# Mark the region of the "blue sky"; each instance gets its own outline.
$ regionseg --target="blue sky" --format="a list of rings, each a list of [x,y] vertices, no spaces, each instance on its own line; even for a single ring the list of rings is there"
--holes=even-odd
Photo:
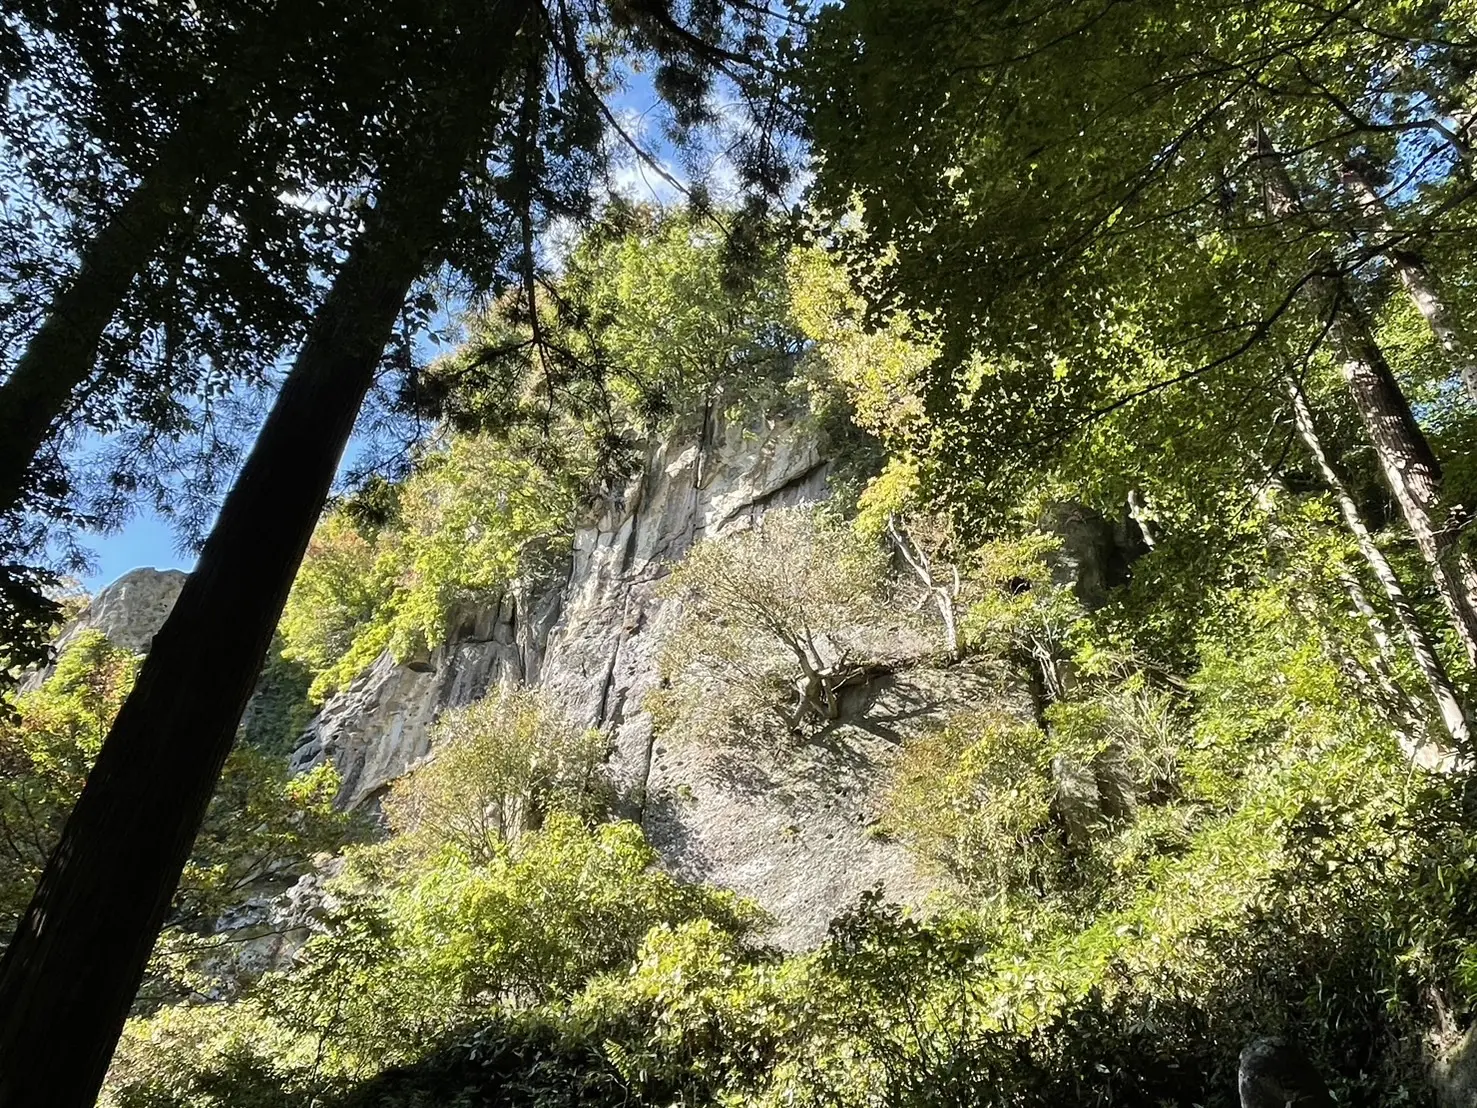
[[[143,566],[190,569],[194,561],[193,555],[180,555],[175,548],[175,536],[171,528],[151,513],[134,519],[119,533],[94,540],[91,544],[96,551],[97,565],[95,572],[85,575],[82,583],[90,593],[116,579],[131,569]]]
[[[95,570],[82,576],[83,586],[92,593],[134,568],[143,567],[192,569],[195,554],[179,550],[177,537],[171,526],[149,510],[143,510],[116,533],[91,537],[87,544],[96,554]],[[624,128],[662,163],[675,179],[685,181],[688,175],[672,162],[672,149],[661,134],[654,91],[648,74],[631,74],[626,89],[613,100],[611,107]],[[631,198],[666,205],[680,198],[675,188],[648,166],[631,154],[620,161],[615,170],[610,187]],[[715,194],[721,197],[732,176],[731,166],[722,157],[715,158],[709,172],[714,179]],[[355,444],[350,444],[348,453],[351,460],[355,453]],[[434,356],[437,350],[429,349],[422,353]]]

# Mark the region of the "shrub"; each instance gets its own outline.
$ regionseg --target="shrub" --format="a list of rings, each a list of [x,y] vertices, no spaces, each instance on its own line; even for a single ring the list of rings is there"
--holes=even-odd
[[[660,666],[674,688],[665,706],[668,727],[679,719],[690,733],[720,732],[735,717],[752,733],[758,717],[792,731],[822,727],[837,718],[840,690],[895,646],[898,616],[884,605],[889,583],[887,562],[878,544],[862,539],[840,519],[818,507],[768,510],[748,531],[699,543],[673,569],[662,590],[683,602],[680,624],[663,651]]]
[[[537,828],[551,811],[560,810],[586,815],[597,814],[607,798],[603,771],[606,739],[599,731],[573,728],[536,691],[497,689],[478,702],[443,713],[431,731],[432,753],[428,761],[394,783],[385,802],[386,814],[402,845],[428,853],[449,845],[474,862],[487,862],[517,835]]]

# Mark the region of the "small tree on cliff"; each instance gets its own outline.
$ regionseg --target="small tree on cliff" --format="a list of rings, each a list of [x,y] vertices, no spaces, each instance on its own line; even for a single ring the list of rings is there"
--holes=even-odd
[[[536,830],[551,811],[563,808],[583,815],[598,808],[603,791],[604,738],[599,731],[575,728],[535,691],[498,689],[479,701],[444,713],[433,729],[431,759],[393,784],[384,809],[401,843],[413,852],[432,851],[449,844],[480,865],[491,861],[504,844],[527,831]]]
[[[678,716],[687,700],[701,696],[710,720],[714,693],[726,694],[728,718],[776,714],[791,732],[838,719],[843,689],[867,682],[885,653],[889,627],[897,621],[885,604],[889,586],[888,563],[879,545],[860,538],[851,527],[823,509],[771,510],[750,529],[732,537],[700,541],[674,570],[663,590],[684,602],[680,624],[663,655],[663,672],[676,690],[670,701]]]

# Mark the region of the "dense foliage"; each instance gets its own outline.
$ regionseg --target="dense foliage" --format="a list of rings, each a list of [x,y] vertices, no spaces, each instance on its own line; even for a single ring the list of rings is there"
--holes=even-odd
[[[551,811],[598,816],[609,796],[603,774],[604,738],[597,730],[580,731],[570,726],[549,704],[529,691],[496,690],[480,701],[443,713],[432,730],[433,760],[393,785],[384,802],[386,816],[401,848],[431,853],[449,844],[474,862],[486,862],[510,841],[539,828]]]
[[[776,227],[740,225],[740,213],[669,211],[616,200],[568,254],[558,278],[506,299],[470,322],[470,335],[459,351],[435,365],[419,386],[422,402],[463,428],[511,430],[530,423],[546,433],[572,419],[594,440],[594,458],[584,464],[619,465],[624,441],[708,413],[781,398],[804,340],[791,318],[781,237]],[[530,446],[546,454],[569,445],[529,439]]]
[[[682,621],[663,651],[662,666],[669,689],[656,709],[661,725],[694,739],[705,733],[717,738],[728,727],[754,735],[768,730],[814,731],[838,720],[844,688],[866,674],[865,663],[879,661],[899,626],[886,607],[888,587],[885,562],[877,545],[858,538],[843,521],[820,510],[776,508],[739,534],[697,543],[664,583],[666,592],[683,603]]]
[[[1179,418],[1168,403],[1149,430],[1120,412],[1094,422],[1046,461],[1021,461],[1011,501],[998,500],[948,448],[951,420],[989,421],[931,386],[947,350],[904,316],[875,321],[832,257],[805,246],[774,262],[765,306],[806,339],[778,341],[783,373],[752,382],[749,404],[791,404],[804,393],[824,415],[795,433],[816,437],[840,410],[859,430],[864,484],[826,509],[773,507],[691,547],[660,590],[681,612],[662,659],[664,686],[646,700],[665,743],[764,742],[769,756],[842,735],[876,684],[921,668],[1000,695],[954,708],[903,735],[875,835],[901,841],[943,890],[923,912],[905,912],[874,893],[837,919],[818,951],[784,955],[765,947],[757,909],[659,874],[637,827],[604,821],[603,739],[573,730],[535,691],[503,690],[441,719],[430,759],[390,792],[388,842],[352,852],[302,953],[231,1004],[171,1007],[132,1025],[108,1088],[119,1105],[413,1103],[866,1105],[1235,1103],[1235,1056],[1250,1037],[1278,1033],[1298,1040],[1343,1103],[1432,1102],[1426,1067],[1477,1011],[1468,776],[1428,771],[1426,753],[1451,749],[1422,670],[1394,629],[1401,617],[1319,470],[1285,450],[1280,471],[1257,471],[1241,437],[1168,438],[1152,460],[1136,444]],[[560,550],[584,505],[601,499],[601,411],[627,436],[706,434],[694,421],[658,419],[634,393],[554,392],[545,370],[500,361],[520,322],[513,310],[442,368],[480,381],[511,371],[526,407],[495,412],[473,390],[449,445],[406,482],[344,506],[322,525],[284,623],[288,651],[341,684],[385,645],[405,656],[439,641],[458,602],[482,602]],[[619,365],[652,364],[653,320],[624,305],[667,288],[648,268],[660,262],[683,289],[712,246],[683,223],[654,252],[644,223],[577,250],[568,286],[624,289],[601,309]],[[1333,420],[1325,443],[1396,575],[1410,582],[1419,559],[1372,490],[1374,478],[1348,422]],[[1410,611],[1452,673],[1466,668],[1433,593],[1412,587]],[[696,377],[686,405],[744,394],[744,376]],[[527,449],[538,406],[566,434],[558,450]],[[411,550],[447,552],[441,577],[406,560]],[[413,611],[418,640],[391,645],[396,620]],[[1334,397],[1312,392],[1325,421]]]
[[[536,585],[566,552],[577,517],[617,492],[641,463],[650,438],[678,427],[707,427],[714,418],[792,404],[804,385],[793,377],[802,336],[790,319],[784,259],[768,239],[739,259],[713,220],[619,204],[571,254],[560,278],[537,287],[534,313],[514,294],[468,319],[468,340],[418,380],[416,401],[454,430],[424,450],[406,481],[374,484],[327,515],[315,534],[283,615],[284,656],[311,670],[315,701],[347,683],[386,649],[398,659],[423,656],[444,641],[461,608],[493,598],[517,581]]]
[[[488,295],[465,314],[464,342],[427,368],[405,352],[395,414],[430,426],[396,480],[368,481],[319,521],[279,626],[276,648],[175,900],[171,926],[130,1023],[103,1102],[121,1107],[487,1104],[753,1107],[1235,1105],[1237,1054],[1253,1038],[1283,1035],[1310,1059],[1340,1105],[1438,1104],[1433,1073],[1477,1037],[1474,14],[1465,2],[849,0],[834,4],[539,4],[515,83],[482,87],[402,57],[341,102],[368,120],[381,99],[404,114],[363,133],[331,96],[334,66],[306,90],[306,119],[326,113],[322,156],[289,144],[259,179],[328,188],[361,161],[368,172],[440,105],[393,86],[409,65],[480,135],[476,173],[445,175],[452,216],[422,246]],[[767,946],[757,905],[664,870],[638,822],[642,791],[606,778],[609,736],[566,720],[540,689],[495,688],[432,727],[431,754],[379,798],[380,842],[347,846],[328,767],[288,781],[280,757],[312,707],[385,660],[425,668],[477,613],[558,585],[580,526],[622,519],[645,468],[783,415],[799,448],[826,460],[830,501],[789,484],[676,545],[661,581],[639,581],[664,619],[620,630],[659,637],[649,741],[776,768],[822,748],[877,759],[879,818],[866,834],[908,853],[937,890],[903,909],[882,888],[844,909],[816,950]],[[129,335],[167,325],[152,284],[189,259],[271,255],[273,241],[314,221],[279,213],[232,253],[217,243],[246,186],[212,178],[184,253],[165,252],[124,302],[101,365],[155,366],[159,411],[135,409],[149,384],[102,378],[65,426],[122,426],[162,440],[209,419],[184,401],[213,351],[224,379],[256,379],[258,359],[303,328],[320,289],[304,275],[339,227],[286,236],[252,320],[273,341],[254,353],[202,308],[160,359],[126,348]],[[97,634],[81,636],[0,722],[0,909],[13,924],[23,908],[137,668]],[[603,107],[625,57],[657,57],[676,135],[722,120],[719,91],[737,91],[755,128],[733,136],[729,160],[745,181],[784,184],[771,131],[801,120],[815,155],[804,217],[769,221],[692,183],[682,210],[661,211],[591,190],[627,120]],[[24,227],[0,218],[0,233],[41,254],[84,242],[121,187],[127,115],[99,69],[95,45],[28,7],[0,46],[24,61],[44,32],[61,60],[41,64],[37,89],[85,88],[89,113],[48,146],[44,125],[11,120],[0,142],[32,144],[57,242],[25,242]],[[318,850],[315,904],[260,972],[230,968],[232,935],[213,925],[248,894],[308,870]],[[149,117],[179,127],[190,76],[225,66],[208,17],[158,26]],[[0,567],[0,624],[25,624],[14,657],[53,619],[23,566]],[[948,689],[873,729],[893,746],[851,746],[877,703],[912,680]],[[47,167],[88,132],[107,154],[71,201]],[[46,521],[74,523],[81,509],[58,461],[55,494],[26,485]],[[282,134],[275,85],[251,99],[255,144]],[[559,244],[539,236],[558,215],[582,232]],[[405,323],[427,326],[435,298],[411,300]]]
[[[197,962],[218,945],[217,921],[253,895],[276,892],[311,866],[313,857],[337,850],[356,831],[353,821],[332,806],[340,782],[331,764],[290,779],[280,754],[243,743],[232,754],[174,901],[169,926],[156,949],[155,970],[144,990],[143,998],[175,997],[184,987],[197,987]],[[79,633],[60,655],[55,670],[37,688],[8,697],[0,724],[0,916],[6,936],[12,932],[114,716],[133,681],[139,659],[113,645],[98,631]]]
[[[576,736],[531,693],[499,693],[444,720],[434,757],[397,786],[388,804],[396,833],[388,841],[350,852],[324,903],[323,918],[287,968],[264,978],[247,998],[227,1008],[208,1005],[167,1009],[134,1025],[115,1066],[112,1097],[120,1104],[284,1103],[340,1089],[391,1064],[417,1061],[437,1045],[506,1014],[562,1007],[603,975],[624,969],[661,935],[698,934],[739,947],[762,920],[760,911],[730,894],[682,884],[660,871],[638,828],[619,821],[590,826],[578,816],[599,811],[587,739]]]

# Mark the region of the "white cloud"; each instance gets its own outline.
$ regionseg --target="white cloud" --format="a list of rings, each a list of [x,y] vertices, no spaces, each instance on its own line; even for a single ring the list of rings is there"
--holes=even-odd
[[[631,151],[617,166],[610,178],[609,187],[612,194],[631,201],[651,203],[664,206],[679,202],[683,194],[673,181],[679,182],[685,189],[687,184],[679,170],[665,161],[657,160],[661,173]]]

